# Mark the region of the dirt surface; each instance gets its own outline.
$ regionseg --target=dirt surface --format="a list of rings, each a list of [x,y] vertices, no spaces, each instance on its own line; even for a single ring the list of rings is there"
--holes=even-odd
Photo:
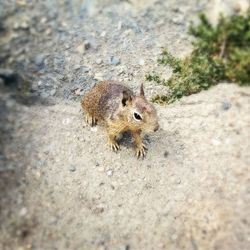
[[[137,160],[134,156],[132,141],[128,134],[121,139],[121,152],[113,153],[106,144],[106,134],[102,127],[87,127],[80,109],[80,97],[100,79],[116,79],[122,81],[135,90],[144,79],[145,73],[156,70],[168,77],[171,72],[157,65],[156,60],[163,46],[169,48],[174,55],[183,56],[191,51],[190,39],[187,34],[188,21],[199,11],[205,9],[204,1],[153,1],[40,1],[35,4],[30,1],[2,1],[5,11],[1,10],[0,69],[0,113],[1,117],[0,132],[0,249],[117,249],[121,250],[142,249],[225,249],[249,249],[250,241],[250,139],[250,89],[224,83],[196,95],[186,97],[175,103],[164,107],[156,105],[162,129],[144,139],[149,149],[146,160]],[[145,91],[148,97],[168,90],[147,81]]]

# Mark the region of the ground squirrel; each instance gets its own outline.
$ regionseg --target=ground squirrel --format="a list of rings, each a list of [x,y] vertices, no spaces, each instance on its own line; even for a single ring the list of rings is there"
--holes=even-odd
[[[157,114],[154,106],[147,101],[144,94],[143,83],[140,88],[140,93],[136,95],[128,88],[122,84],[114,81],[103,81],[96,86],[82,98],[81,104],[86,117],[86,122],[92,126],[100,122],[105,126],[108,136],[108,143],[113,151],[118,152],[119,146],[116,140],[118,135],[129,130],[134,138],[136,149],[136,156],[144,158],[146,154],[146,148],[142,141],[142,134],[157,131],[159,127]]]

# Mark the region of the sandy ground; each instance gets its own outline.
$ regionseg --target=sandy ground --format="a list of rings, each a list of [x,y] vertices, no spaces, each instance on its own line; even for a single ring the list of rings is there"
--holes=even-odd
[[[4,88],[0,95],[1,113],[0,138],[1,142],[0,175],[0,249],[73,249],[100,250],[165,249],[170,250],[185,249],[248,250],[250,245],[250,113],[250,89],[224,83],[196,95],[186,97],[175,103],[167,106],[156,106],[159,116],[160,130],[144,139],[149,149],[145,160],[137,160],[134,156],[133,145],[129,134],[121,139],[121,151],[113,154],[107,145],[105,131],[100,127],[91,128],[85,124],[80,108],[79,98],[100,78],[120,79],[135,90],[143,80],[145,73],[155,68],[168,76],[170,72],[156,65],[155,61],[163,45],[169,47],[176,55],[181,56],[191,51],[190,39],[186,33],[185,17],[191,18],[198,3],[191,1],[188,7],[184,1],[170,1],[168,6],[164,1],[132,2],[134,12],[126,19],[126,14],[131,11],[131,6],[125,0],[122,6],[114,1],[103,1],[101,13],[94,4],[87,7],[89,18],[82,28],[70,26],[71,19],[66,16],[64,27],[68,33],[60,46],[49,46],[59,43],[63,32],[51,26],[52,32],[48,40],[43,37],[27,42],[28,49],[11,61],[18,49],[10,51],[11,55],[1,66],[7,65],[20,70],[19,59],[28,75],[32,77],[32,90],[27,98],[33,101],[24,104],[23,97],[18,99],[15,91]],[[81,51],[77,38],[82,32],[91,42],[91,47],[75,67],[78,56],[75,50]],[[150,97],[158,92],[165,91],[162,86],[146,83],[146,95]],[[21,28],[8,31],[17,34],[15,39],[4,40],[4,52],[8,43],[19,47]],[[42,53],[47,45],[45,66],[37,69],[40,63],[33,60],[34,54]],[[116,55],[121,61],[119,65],[109,64],[110,55]],[[20,14],[27,12],[16,12],[6,23],[12,24]],[[34,8],[38,13],[41,7],[38,3]],[[78,70],[86,66],[90,67],[88,71]],[[59,62],[51,62],[50,58],[58,58]],[[117,37],[124,34],[123,43]],[[59,77],[63,74],[68,75],[67,79]],[[102,63],[96,62],[98,58],[104,59]],[[72,47],[65,46],[72,40]],[[66,53],[62,60],[59,53]],[[119,17],[123,20],[124,25],[119,23]],[[137,33],[138,26],[144,31]],[[112,26],[113,16],[117,22]],[[56,3],[48,0],[49,5]],[[107,34],[101,37],[105,29]],[[95,31],[95,36],[90,35]]]

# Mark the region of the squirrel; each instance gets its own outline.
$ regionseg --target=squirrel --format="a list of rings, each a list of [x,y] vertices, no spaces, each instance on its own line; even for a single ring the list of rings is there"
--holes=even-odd
[[[92,126],[96,125],[98,123],[103,124],[106,129],[108,137],[108,143],[113,151],[117,152],[120,148],[116,140],[118,135],[122,134],[123,132],[130,131],[134,139],[137,158],[145,158],[147,149],[143,142],[142,134],[147,133],[156,132],[159,128],[157,113],[155,107],[146,100],[144,92],[143,84],[141,84],[140,93],[136,95],[131,89],[118,82],[109,80],[111,81],[102,81],[93,88],[85,95],[83,97],[81,101],[81,105],[85,114],[86,122]]]

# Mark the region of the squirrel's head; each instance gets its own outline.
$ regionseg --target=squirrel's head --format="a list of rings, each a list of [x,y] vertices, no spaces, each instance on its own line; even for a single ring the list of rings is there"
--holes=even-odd
[[[157,114],[156,110],[153,105],[146,100],[144,93],[143,84],[141,84],[140,91],[141,92],[137,95],[132,95],[126,91],[123,91],[123,95],[122,102],[123,108],[126,109],[127,118],[129,125],[133,130],[137,130],[137,129],[147,133],[154,132],[158,130],[159,126]]]

